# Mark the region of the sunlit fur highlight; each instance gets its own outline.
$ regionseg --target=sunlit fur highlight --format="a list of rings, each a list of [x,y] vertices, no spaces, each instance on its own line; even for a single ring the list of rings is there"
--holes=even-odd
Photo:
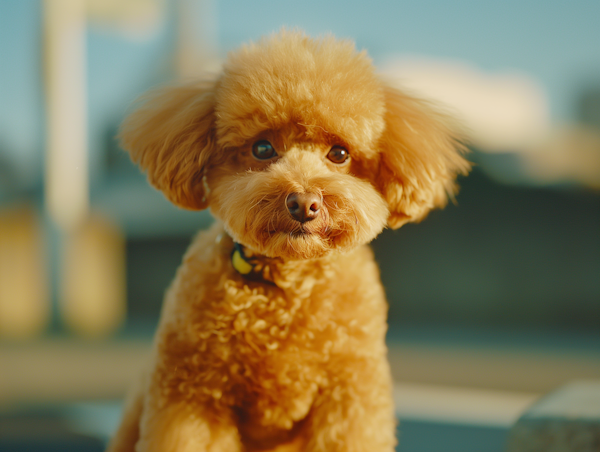
[[[112,452],[393,452],[396,441],[391,377],[385,343],[387,305],[372,252],[367,245],[386,225],[393,228],[423,219],[431,209],[443,206],[456,191],[455,178],[470,169],[453,122],[429,103],[389,87],[378,78],[366,53],[356,51],[353,43],[328,37],[313,40],[300,32],[282,31],[230,54],[217,80],[163,87],[148,94],[121,127],[121,144],[148,175],[149,182],[178,206],[189,209],[210,208],[217,220],[210,230],[200,233],[193,241],[167,293],[149,367],[128,398],[121,424],[108,449]],[[271,281],[250,281],[238,273],[230,263],[235,240],[257,254],[270,268]],[[301,225],[289,215],[284,201],[289,193],[307,191],[321,196],[324,204],[317,219]],[[260,163],[251,156],[252,143],[267,136],[276,143],[278,156]],[[352,156],[346,165],[336,166],[325,157],[332,145],[344,145]]]

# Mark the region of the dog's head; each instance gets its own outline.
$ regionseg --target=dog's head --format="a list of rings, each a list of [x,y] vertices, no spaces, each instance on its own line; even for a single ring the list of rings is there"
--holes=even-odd
[[[224,222],[227,232],[238,242],[263,255],[296,259],[319,257],[333,250],[343,250],[371,241],[387,225],[393,228],[423,219],[432,208],[444,206],[456,190],[454,181],[457,174],[468,172],[469,164],[462,156],[463,149],[445,116],[428,104],[385,85],[375,74],[370,60],[364,52],[356,52],[353,43],[332,38],[312,39],[300,33],[283,31],[258,43],[245,46],[230,55],[219,78],[215,81],[163,88],[148,95],[139,109],[126,119],[121,132],[123,146],[148,174],[150,182],[178,206],[189,209],[209,209]]]

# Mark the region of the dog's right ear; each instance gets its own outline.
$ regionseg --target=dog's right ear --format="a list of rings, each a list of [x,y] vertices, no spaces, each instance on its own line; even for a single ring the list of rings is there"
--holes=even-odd
[[[194,210],[204,209],[208,206],[203,183],[204,170],[209,160],[215,144],[214,133],[214,97],[215,82],[205,82],[185,85],[163,87],[155,90],[142,97],[140,107],[125,119],[121,127],[119,136],[122,147],[129,152],[131,157],[147,174],[150,183],[164,193],[167,198],[179,207]]]

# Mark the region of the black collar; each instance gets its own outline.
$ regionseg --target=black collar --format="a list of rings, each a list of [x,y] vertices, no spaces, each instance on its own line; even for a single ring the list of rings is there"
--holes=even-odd
[[[252,281],[266,283],[275,285],[270,265],[269,264],[270,259],[264,256],[254,254],[240,243],[234,242],[234,247],[231,254],[231,260],[233,268],[246,279]]]

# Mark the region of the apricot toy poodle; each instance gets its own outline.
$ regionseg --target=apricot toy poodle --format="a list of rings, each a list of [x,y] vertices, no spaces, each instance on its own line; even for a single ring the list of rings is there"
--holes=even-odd
[[[382,83],[365,52],[357,52],[353,43],[329,37],[312,39],[300,32],[284,30],[230,54],[217,80],[162,88],[149,94],[122,125],[121,138],[123,146],[148,175],[149,181],[179,207],[198,210],[208,208],[217,220],[209,231],[200,233],[191,245],[167,293],[148,371],[129,395],[122,422],[108,449],[112,452],[236,452],[247,451],[392,452],[396,443],[392,385],[385,344],[387,304],[369,243],[387,226],[394,228],[423,219],[432,208],[441,207],[456,190],[455,176],[468,171],[469,163],[462,157],[464,149],[447,117],[427,103]]]

